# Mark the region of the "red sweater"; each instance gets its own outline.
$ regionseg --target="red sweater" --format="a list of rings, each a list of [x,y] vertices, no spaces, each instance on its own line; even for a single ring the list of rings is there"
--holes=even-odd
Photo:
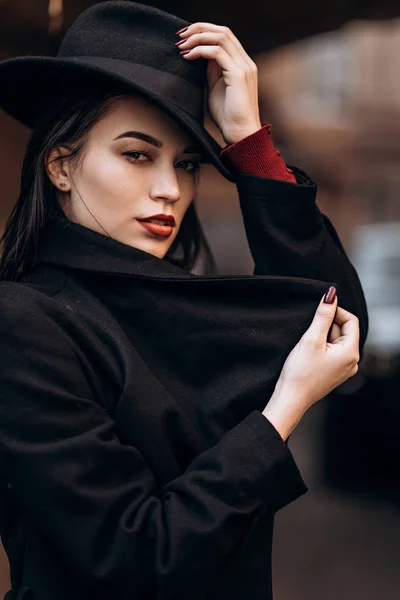
[[[239,141],[225,147],[220,154],[221,158],[230,169],[242,173],[272,179],[282,180],[293,183],[297,182],[292,170],[287,167],[279,152],[274,146],[271,139],[270,134],[272,127],[267,123],[263,123],[261,129]]]

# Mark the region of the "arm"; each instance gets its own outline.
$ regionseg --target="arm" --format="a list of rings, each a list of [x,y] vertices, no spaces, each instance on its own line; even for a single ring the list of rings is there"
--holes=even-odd
[[[281,156],[280,151],[276,149],[270,136],[273,127],[267,123],[263,123],[261,128],[237,142],[226,146],[220,153],[221,160],[236,174],[240,173],[244,174],[296,183],[296,179],[292,169],[287,166]]]
[[[240,175],[237,183],[240,201],[247,237],[255,264],[255,274],[297,277],[334,282],[338,290],[340,305],[357,316],[360,321],[361,336],[360,340],[362,348],[366,338],[368,326],[368,315],[364,296],[358,276],[346,253],[330,220],[320,212],[316,202],[316,185],[304,172],[293,167],[298,183],[297,185],[282,181],[275,181],[247,175]]]
[[[94,399],[78,358],[79,350],[59,323],[54,321],[54,306],[49,310],[35,298],[16,301],[3,295],[1,299],[0,351],[2,359],[0,374],[0,439],[2,480],[11,485],[9,490],[26,519],[62,558],[72,573],[78,573],[89,586],[119,585],[139,595],[155,585],[165,589],[182,590],[182,597],[186,597],[197,580],[198,584],[240,541],[260,508],[273,513],[305,492],[305,487],[288,448],[277,432],[261,412],[255,411],[231,430],[213,447],[197,456],[182,474],[160,489],[138,448],[120,443],[112,419]]]
[[[296,168],[294,172],[297,183],[254,175],[238,172],[236,179],[248,240],[255,264],[255,274],[298,277],[334,282],[339,289],[341,304],[359,318],[361,331],[360,346],[364,344],[368,326],[366,305],[361,286],[356,273],[345,253],[331,224],[320,213],[315,203],[316,186],[306,174]],[[242,145],[244,138],[254,136],[258,139],[263,136],[258,103],[258,69],[230,29],[224,26],[210,25],[212,31],[219,33],[218,40],[213,47],[200,44],[194,34],[202,33],[202,39],[206,39],[209,32],[204,32],[204,24],[194,23],[178,34],[184,39],[185,60],[195,60],[200,57],[214,59],[219,68],[213,69],[208,78],[209,90],[207,102],[211,117],[219,128],[227,145]],[[226,148],[220,153],[229,155],[232,149]]]
[[[364,295],[357,273],[349,260],[336,231],[329,219],[319,211],[316,201],[317,186],[309,176],[298,168],[289,169],[274,148],[269,135],[271,128],[267,123],[260,130],[225,148],[221,153],[222,158],[237,171],[237,185],[247,238],[255,265],[254,274],[299,277],[334,282],[338,289],[341,305],[359,318],[361,331],[360,346],[364,345],[368,328],[368,317]]]

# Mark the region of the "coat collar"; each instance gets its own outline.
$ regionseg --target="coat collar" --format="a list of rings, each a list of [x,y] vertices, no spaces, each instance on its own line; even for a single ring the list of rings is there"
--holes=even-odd
[[[316,299],[326,290],[327,282],[295,277],[259,275],[248,275],[206,276],[193,274],[165,260],[154,256],[146,252],[118,241],[68,220],[63,213],[57,213],[51,220],[49,225],[43,235],[39,247],[36,262],[101,275],[115,275],[130,278],[157,280],[161,282],[173,281],[184,286],[189,282],[196,287],[218,289],[218,294],[226,295],[230,302],[234,291],[245,290],[250,293],[257,290],[272,293],[302,295]]]
[[[85,331],[94,328],[93,339],[108,340],[112,327],[98,337],[97,328],[104,326],[95,322],[98,306],[106,307],[106,323],[110,315],[118,324],[117,331],[123,331],[125,340],[129,340],[146,366],[195,423],[199,419],[210,444],[216,443],[220,436],[254,408],[261,410],[272,391],[284,361],[311,321],[320,297],[327,287],[326,283],[306,279],[274,276],[206,277],[191,274],[163,260],[62,218],[56,218],[41,240],[38,262],[52,264],[61,270],[72,270],[72,281],[78,269],[77,285],[65,286],[69,305],[79,299],[76,294],[84,290],[74,312]],[[55,276],[51,271],[48,280]]]
[[[69,220],[65,216],[57,214],[51,220],[49,225],[43,235],[39,247],[36,263],[51,264],[76,270],[138,277],[142,278],[169,279],[181,279],[186,280],[196,278],[193,274],[165,260],[154,256],[146,252],[113,239]]]

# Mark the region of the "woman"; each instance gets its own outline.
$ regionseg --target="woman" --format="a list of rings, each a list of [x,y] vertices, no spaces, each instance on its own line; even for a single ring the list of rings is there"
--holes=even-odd
[[[10,561],[12,587],[6,599],[87,599],[271,598],[271,546],[274,513],[307,490],[285,442],[308,408],[356,372],[368,320],[361,286],[333,228],[315,205],[315,185],[303,171],[287,168],[270,143],[268,126],[259,123],[256,68],[232,33],[217,24],[189,23],[147,6],[118,1],[96,4],[80,16],[66,36],[56,58],[16,58],[0,64],[1,106],[34,130],[23,165],[21,194],[4,234],[0,269],[1,347],[0,389],[1,537]],[[255,277],[196,276],[190,271],[202,251],[208,253],[193,204],[200,161],[211,161],[225,177],[237,183],[248,239],[255,263]],[[227,144],[223,152],[202,125],[203,93],[207,82],[209,109]],[[187,28],[178,35],[188,53],[180,54],[175,45],[177,29]],[[340,287],[341,307],[337,306],[336,287]]]

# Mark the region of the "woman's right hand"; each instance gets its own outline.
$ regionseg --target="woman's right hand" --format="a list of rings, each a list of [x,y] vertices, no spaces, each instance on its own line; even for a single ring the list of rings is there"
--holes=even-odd
[[[318,307],[311,325],[289,355],[282,370],[274,392],[263,413],[278,431],[285,441],[310,407],[348,379],[357,373],[359,359],[359,325],[357,316],[337,306],[337,296],[331,304],[324,302],[325,295]]]

